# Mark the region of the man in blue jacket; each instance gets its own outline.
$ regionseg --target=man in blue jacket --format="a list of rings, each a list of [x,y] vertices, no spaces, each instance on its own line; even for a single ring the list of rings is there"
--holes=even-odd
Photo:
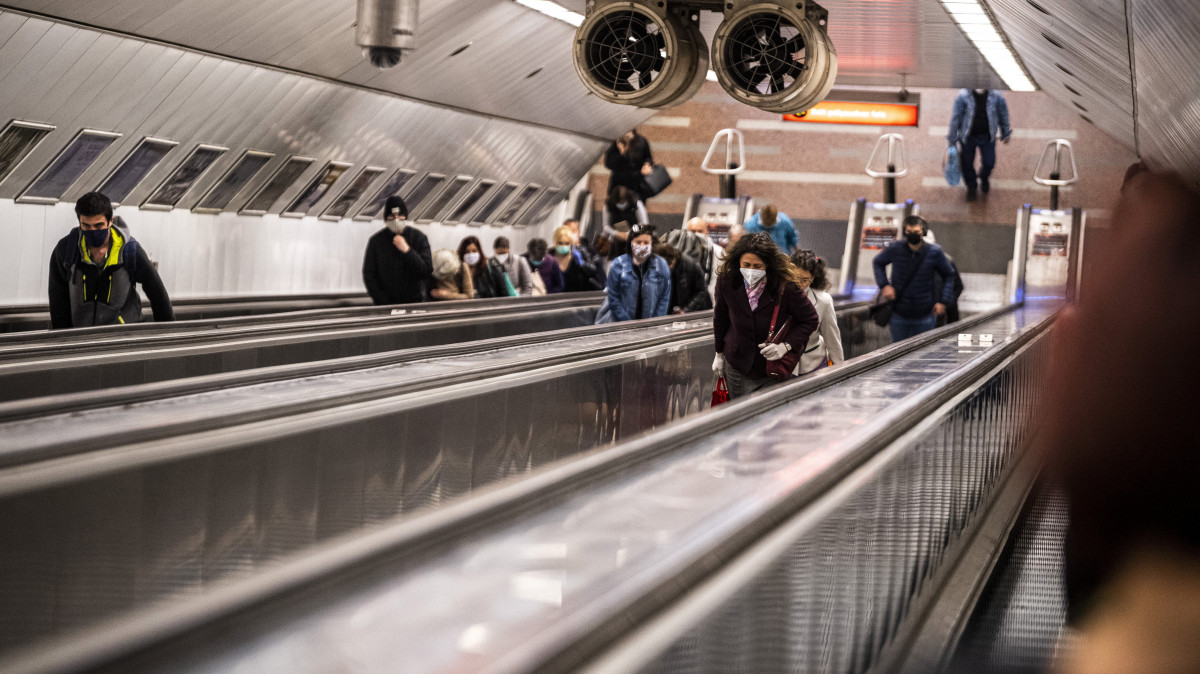
[[[874,277],[885,298],[895,301],[889,328],[894,342],[931,330],[936,326],[937,317],[945,314],[947,305],[954,301],[954,271],[940,246],[923,241],[923,236],[928,226],[923,218],[914,215],[904,219],[904,240],[892,243],[873,259]],[[891,281],[887,278],[886,267],[890,264],[892,268]],[[944,281],[939,284],[934,281],[936,272]]]
[[[762,232],[768,234],[780,249],[790,256],[795,250],[798,242],[798,236],[793,221],[784,213],[779,212],[773,204],[766,204],[743,224],[745,233],[755,233]]]
[[[995,164],[995,142],[998,132],[1002,142],[1008,144],[1012,134],[1006,101],[999,92],[983,89],[968,90],[963,88],[954,101],[947,139],[949,145],[959,144],[962,177],[967,189],[967,201],[976,200],[978,188],[986,195],[990,190],[989,178]],[[976,149],[981,157],[981,167],[977,174],[975,167]]]

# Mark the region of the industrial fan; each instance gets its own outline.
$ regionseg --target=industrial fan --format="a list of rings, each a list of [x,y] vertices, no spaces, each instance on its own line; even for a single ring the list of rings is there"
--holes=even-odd
[[[807,110],[827,95],[836,77],[836,54],[824,28],[827,13],[817,5],[808,2],[806,12],[791,7],[756,1],[735,7],[718,27],[713,40],[713,60],[718,80],[727,93],[741,102],[770,112],[793,113]]]
[[[666,107],[687,100],[703,82],[708,66],[707,48],[697,25],[697,17],[684,15],[633,2],[623,1],[593,7],[577,31],[574,47],[574,62],[578,75],[590,91],[607,101],[651,108]]]

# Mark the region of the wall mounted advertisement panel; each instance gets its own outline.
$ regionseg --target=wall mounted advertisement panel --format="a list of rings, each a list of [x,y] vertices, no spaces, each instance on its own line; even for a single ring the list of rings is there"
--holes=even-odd
[[[520,187],[519,183],[509,182],[502,185],[494,191],[472,219],[472,223],[486,224],[499,208]]]
[[[443,188],[447,179],[446,174],[428,173],[405,198],[409,213],[408,219],[413,220],[419,219],[417,214],[423,214],[422,203],[428,198],[436,196]]]
[[[267,213],[288,188],[294,184],[316,159],[308,157],[294,156],[288,159],[276,172],[272,177],[249,201],[239,213],[249,215],[261,215]]]
[[[457,176],[446,189],[441,192],[436,198],[427,199],[426,203],[417,217],[418,220],[442,221],[441,215],[447,208],[474,180],[472,176]]]
[[[378,167],[372,167],[368,166],[354,179],[346,190],[334,200],[332,204],[321,214],[320,218],[326,220],[338,220],[347,216],[350,210],[359,200],[384,173],[386,169]]]
[[[242,189],[266,166],[275,155],[271,153],[252,150],[247,150],[224,175],[198,202],[193,211],[199,213],[218,213],[224,210],[238,193]]]
[[[0,184],[4,181],[15,168],[26,158],[56,126],[17,120],[12,120],[0,133]]]
[[[97,191],[108,197],[115,206],[121,204],[129,195],[145,178],[178,144],[178,142],[166,139],[147,137],[141,141],[118,167],[103,182]]]
[[[499,216],[495,218],[494,223],[500,225],[511,225],[515,223],[517,217],[525,207],[542,188],[539,185],[531,184],[523,188],[512,201],[504,206]]]
[[[398,194],[404,196],[406,189],[412,185],[417,172],[412,170],[399,169],[371,200],[367,202],[354,217],[359,220],[368,220],[381,218],[384,205],[388,197]],[[412,204],[407,204],[411,210]]]
[[[227,147],[202,144],[197,146],[187,158],[175,170],[151,195],[140,207],[149,210],[172,210],[189,190],[228,149]]]
[[[483,198],[497,183],[493,180],[483,179],[470,189],[465,197],[454,208],[446,222],[470,222],[469,218],[476,205],[478,205]]]
[[[537,225],[544,221],[549,215],[553,208],[559,204],[563,199],[565,191],[560,189],[547,189],[539,199],[527,210],[522,218],[518,221],[518,226]]]
[[[122,134],[90,129],[81,129],[72,140],[26,189],[16,201],[20,202],[47,203],[57,203],[67,191]]]
[[[352,164],[343,162],[329,162],[281,214],[286,217],[306,217],[313,208],[333,187],[342,176],[351,168]]]

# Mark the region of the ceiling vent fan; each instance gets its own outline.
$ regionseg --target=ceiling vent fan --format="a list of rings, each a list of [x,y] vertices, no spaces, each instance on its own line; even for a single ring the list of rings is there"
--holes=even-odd
[[[825,29],[828,13],[814,3],[802,2],[785,5],[753,0],[736,5],[726,13],[714,36],[712,51],[714,67],[719,83],[731,97],[750,106],[776,113],[797,113],[807,110],[827,96],[836,78],[837,66],[836,53]]]
[[[708,49],[698,26],[698,14],[666,7],[666,3],[646,3],[623,1],[589,4],[587,17],[577,30],[573,51],[575,68],[585,87],[605,101],[647,108],[663,108],[678,104],[690,98],[703,83],[708,69]]]
[[[756,0],[723,3],[718,0],[671,2],[654,0],[587,2],[587,16],[576,32],[573,54],[576,71],[587,88],[605,101],[649,108],[669,107],[687,101],[703,83],[709,64],[709,52],[698,27],[699,10],[724,11],[724,17],[715,34],[710,57],[719,83],[736,100],[759,109],[783,113],[802,113],[827,96],[837,76],[837,56],[826,30],[828,12],[814,2],[799,0],[784,5]]]

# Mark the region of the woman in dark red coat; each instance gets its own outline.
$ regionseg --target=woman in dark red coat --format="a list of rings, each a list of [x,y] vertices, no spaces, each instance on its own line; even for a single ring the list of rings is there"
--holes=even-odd
[[[744,235],[730,250],[718,272],[714,321],[715,357],[713,367],[715,374],[726,377],[731,399],[747,394],[777,381],[766,376],[767,360],[780,360],[787,352],[802,353],[811,335],[819,326],[819,315],[798,285],[796,270],[787,255],[780,251],[770,236],[760,233]],[[776,304],[781,305],[776,327],[791,319],[790,327],[781,344],[765,344]]]

